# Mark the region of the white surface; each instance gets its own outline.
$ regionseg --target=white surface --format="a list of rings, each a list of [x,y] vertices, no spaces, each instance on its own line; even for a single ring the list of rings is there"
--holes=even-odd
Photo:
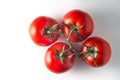
[[[120,80],[120,75],[119,77],[120,71],[120,41],[120,4],[119,6],[120,0],[0,0],[0,80]],[[65,13],[73,9],[80,9],[85,11],[89,13],[92,17],[94,21],[95,27],[94,33],[90,36],[99,36],[105,39],[111,44],[112,50],[112,55],[111,59],[108,64],[103,67],[99,68],[92,68],[87,65],[81,60],[77,58],[74,67],[69,71],[63,74],[56,74],[52,73],[45,67],[44,62],[44,57],[45,51],[48,47],[40,47],[36,45],[32,42],[28,32],[29,26],[32,20],[37,17],[42,15],[47,16],[49,16],[55,18],[59,20],[62,18]]]

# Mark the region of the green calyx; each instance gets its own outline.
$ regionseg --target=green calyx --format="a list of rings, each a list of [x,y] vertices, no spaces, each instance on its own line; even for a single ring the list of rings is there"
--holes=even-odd
[[[84,59],[90,56],[93,57],[91,58],[95,60],[96,56],[97,58],[98,53],[99,52],[95,50],[96,45],[93,45],[91,48],[85,45],[87,49],[86,55],[85,55]]]
[[[56,59],[61,61],[62,65],[64,63],[64,59],[67,58],[71,58],[74,54],[67,56],[65,54],[66,50],[65,49],[65,44],[62,49],[62,51],[57,51],[59,50],[55,49],[57,57]],[[69,51],[68,49],[67,51]]]
[[[82,36],[80,35],[79,30],[83,28],[83,25],[77,27],[75,23],[73,22],[72,21],[72,26],[67,25],[69,24],[64,24],[66,27],[72,31],[72,33],[76,33],[78,36],[80,40],[82,40]]]
[[[53,32],[55,31],[58,25],[59,24],[56,24],[51,27],[47,28],[45,28],[43,30],[43,35],[48,36],[51,41],[52,41],[52,37],[51,37]]]

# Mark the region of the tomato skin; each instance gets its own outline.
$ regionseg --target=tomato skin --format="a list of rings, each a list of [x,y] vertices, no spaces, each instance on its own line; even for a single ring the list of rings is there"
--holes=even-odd
[[[98,53],[96,57],[95,58],[94,60],[91,56],[86,57],[84,60],[87,64],[93,67],[99,67],[104,65],[110,60],[111,54],[111,48],[108,42],[101,38],[97,37],[92,37],[88,39],[83,43],[83,44],[80,50],[82,52],[84,52],[82,56],[85,57],[87,50],[86,46],[90,47],[90,48],[94,45],[95,45],[95,49]]]
[[[51,38],[52,36],[52,42],[48,36],[43,35],[43,29],[45,28],[49,28],[56,24],[58,24],[58,22],[54,19],[50,17],[42,16],[37,17],[35,20],[32,21],[32,22],[29,29],[29,33],[33,42],[38,45],[41,46],[48,46],[56,41],[58,38],[59,37],[58,34],[52,33]],[[59,27],[56,29],[57,32]]]
[[[57,42],[59,43],[56,43],[49,48],[46,52],[45,57],[45,64],[48,69],[52,72],[59,74],[59,73],[63,73],[67,71],[72,68],[73,64],[74,64],[75,56],[74,54],[73,56],[69,58],[65,58],[63,59],[63,63],[61,63],[61,61],[57,59],[57,55],[55,50],[57,50],[61,52],[63,48],[64,45],[65,47],[64,51],[65,50],[69,48],[68,44],[61,42]],[[71,50],[66,52],[65,51],[64,55],[69,56],[73,54],[74,52]]]
[[[65,24],[70,25],[68,26],[73,26],[72,22],[73,23],[74,22],[77,28],[80,28],[80,26],[84,26],[79,30],[78,29],[78,33],[81,35],[82,39],[82,40],[79,38],[78,34],[74,33],[71,35],[70,40],[74,42],[79,42],[85,40],[93,31],[94,27],[93,21],[90,15],[87,13],[83,11],[79,10],[76,9],[76,10],[69,11],[67,14],[66,13],[62,20],[63,25],[62,26],[63,33],[67,36],[68,36],[71,30],[64,25]]]

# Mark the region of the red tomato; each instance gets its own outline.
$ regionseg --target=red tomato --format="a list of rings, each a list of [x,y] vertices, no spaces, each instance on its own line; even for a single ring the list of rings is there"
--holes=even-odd
[[[75,56],[73,51],[72,50],[64,51],[70,48],[69,47],[68,44],[62,43],[63,42],[59,42],[57,43],[56,43],[49,48],[46,52],[45,57],[45,63],[48,69],[53,72],[56,73],[62,73],[68,71],[71,67],[72,69],[73,63],[74,65]]]
[[[83,43],[83,44],[80,50],[82,52],[83,52],[82,56],[85,62],[89,65],[95,67],[99,67],[105,65],[109,60],[111,56],[111,48],[108,42],[102,39],[103,38],[96,37],[92,37],[88,39]]]
[[[58,34],[52,33],[51,34],[49,30],[48,32],[48,28],[50,31],[50,27],[51,28],[54,26],[58,26],[55,24],[59,24],[58,23],[55,19],[48,17],[44,16],[40,16],[38,17],[34,20],[33,21],[30,26],[29,31],[31,37],[34,43],[35,43],[40,46],[48,46],[56,41],[58,38],[59,37]],[[55,31],[58,31],[59,27],[57,27]]]
[[[73,10],[71,11],[66,14],[65,15],[62,20],[63,25],[62,26],[63,33],[67,36],[69,35],[71,30],[74,29],[74,31],[70,37],[70,40],[74,42],[79,42],[85,40],[93,31],[94,26],[93,21],[90,15],[87,13],[80,10]]]

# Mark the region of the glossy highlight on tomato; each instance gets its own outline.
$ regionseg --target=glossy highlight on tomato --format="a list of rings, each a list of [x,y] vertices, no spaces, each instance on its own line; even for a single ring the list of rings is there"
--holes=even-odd
[[[62,20],[62,28],[63,32],[66,36],[70,36],[69,35],[71,31],[71,30],[75,29],[74,30],[70,38],[71,41],[76,42],[80,42],[84,40],[90,35],[92,34],[90,33],[92,33],[94,28],[94,24],[91,16],[87,13],[81,10],[75,9],[77,10],[72,10],[65,14]]]
[[[75,57],[74,52],[71,50],[66,51],[68,48],[69,50],[69,45],[65,43],[61,42],[58,42],[56,43],[49,48],[48,49],[46,52],[45,57],[45,64],[47,68],[51,71],[55,73],[63,73],[71,69],[74,63]]]
[[[101,38],[97,37],[92,37],[88,39],[83,43],[83,44],[80,50],[82,52],[83,52],[82,56],[85,62],[89,65],[93,67],[99,67],[105,65],[107,62],[108,64],[109,59],[110,61],[111,53],[111,48],[108,42]]]
[[[54,33],[50,33],[50,31],[48,31],[49,34],[47,35],[46,36],[47,32],[46,33],[45,35],[45,29],[52,28],[50,27],[56,26],[54,25],[59,26],[55,24],[58,24],[58,22],[54,19],[50,17],[42,16],[40,16],[38,17],[34,20],[32,22],[29,29],[29,33],[31,38],[34,43],[40,46],[48,46],[52,44],[53,43],[58,39],[59,35]],[[58,31],[59,27],[58,26],[55,31]]]

